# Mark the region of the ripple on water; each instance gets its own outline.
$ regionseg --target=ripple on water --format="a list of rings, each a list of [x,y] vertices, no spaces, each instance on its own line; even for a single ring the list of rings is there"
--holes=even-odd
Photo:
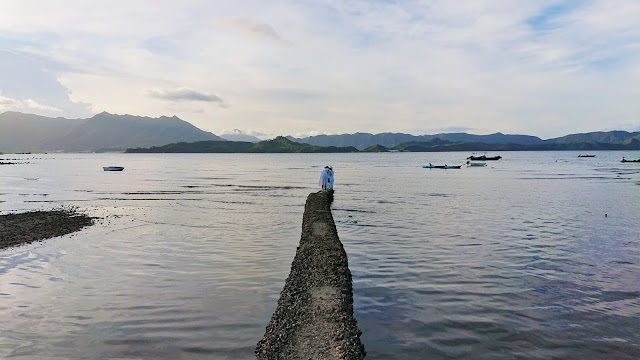
[[[355,314],[370,359],[486,359],[509,358],[544,359],[637,359],[640,298],[637,285],[640,262],[638,191],[640,170],[620,166],[618,153],[600,152],[595,162],[578,161],[563,152],[532,153],[502,153],[504,159],[481,171],[425,172],[418,168],[426,154],[259,154],[245,155],[213,154],[90,154],[56,155],[21,168],[19,173],[4,177],[0,206],[4,211],[59,204],[74,204],[105,219],[75,235],[0,253],[0,357],[59,358],[249,359],[273,312],[299,242],[305,195],[316,189],[318,165],[328,163],[340,170],[332,212],[353,273]],[[114,177],[88,170],[116,161],[127,166],[127,172]],[[463,161],[464,153],[440,153],[443,162]]]

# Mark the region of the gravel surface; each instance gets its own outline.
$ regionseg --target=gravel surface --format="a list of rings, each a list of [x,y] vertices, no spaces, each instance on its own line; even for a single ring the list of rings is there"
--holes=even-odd
[[[62,209],[61,210],[39,211],[35,211],[23,213],[0,215],[0,249],[33,242],[64,235],[77,231],[85,227],[93,224],[93,218],[86,215],[77,213],[74,210]]]
[[[290,274],[281,293],[277,308],[267,326],[264,336],[258,343],[255,350],[256,359],[364,359],[366,352],[360,338],[361,333],[353,316],[353,302],[352,279],[346,253],[339,239],[330,208],[332,195],[320,192],[308,195],[304,211],[301,240],[291,267]]]

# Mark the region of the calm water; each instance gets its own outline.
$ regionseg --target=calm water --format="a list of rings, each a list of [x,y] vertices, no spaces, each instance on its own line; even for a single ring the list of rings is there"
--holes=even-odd
[[[640,164],[620,164],[621,157],[640,158],[640,152],[596,152],[596,158],[577,158],[578,152],[506,152],[488,167],[453,170],[421,169],[423,163],[461,164],[469,153],[326,154],[93,154],[5,155],[0,158],[21,158],[30,163],[0,167],[0,213],[71,206],[99,218],[96,225],[74,234],[0,252],[0,358],[249,359],[274,310],[299,241],[305,198],[316,189],[321,166],[331,164],[336,171],[336,195],[332,210],[354,279],[355,314],[370,359],[638,359],[640,353]],[[102,172],[106,165],[125,166],[124,172]]]

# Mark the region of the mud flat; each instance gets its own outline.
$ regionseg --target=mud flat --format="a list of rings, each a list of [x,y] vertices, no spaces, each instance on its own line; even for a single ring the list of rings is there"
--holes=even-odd
[[[0,215],[0,249],[33,242],[64,235],[78,231],[83,228],[93,224],[93,218],[83,214],[78,213],[72,210],[62,209],[61,210],[39,211],[12,214]]]
[[[264,336],[258,343],[255,350],[256,359],[364,359],[366,352],[360,338],[361,333],[353,316],[353,301],[352,278],[346,253],[339,239],[330,208],[331,195],[321,192],[310,194],[307,199],[303,219],[301,239],[291,266],[291,270],[280,296],[277,307],[266,329]]]

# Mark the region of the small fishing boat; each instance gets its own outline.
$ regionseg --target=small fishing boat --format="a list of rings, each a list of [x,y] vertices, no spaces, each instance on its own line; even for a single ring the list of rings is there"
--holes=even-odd
[[[621,161],[621,162],[625,163],[629,162],[640,163],[640,159],[632,160],[627,160],[623,157]]]
[[[477,162],[473,163],[469,161],[467,161],[466,166],[469,167],[482,167],[487,166],[486,163],[481,162]]]
[[[124,169],[124,167],[114,166],[106,166],[108,167],[103,167],[103,170],[106,171],[123,171]]]
[[[502,158],[501,156],[487,157],[486,155],[476,156],[472,156],[474,155],[467,157],[467,160],[481,161],[485,161],[498,160]]]
[[[595,155],[585,155],[579,154],[578,157],[585,158],[589,158],[597,156]]]
[[[457,166],[443,165],[434,165],[430,164],[428,165],[423,165],[422,168],[427,168],[446,169],[460,169],[461,167],[461,165]]]

